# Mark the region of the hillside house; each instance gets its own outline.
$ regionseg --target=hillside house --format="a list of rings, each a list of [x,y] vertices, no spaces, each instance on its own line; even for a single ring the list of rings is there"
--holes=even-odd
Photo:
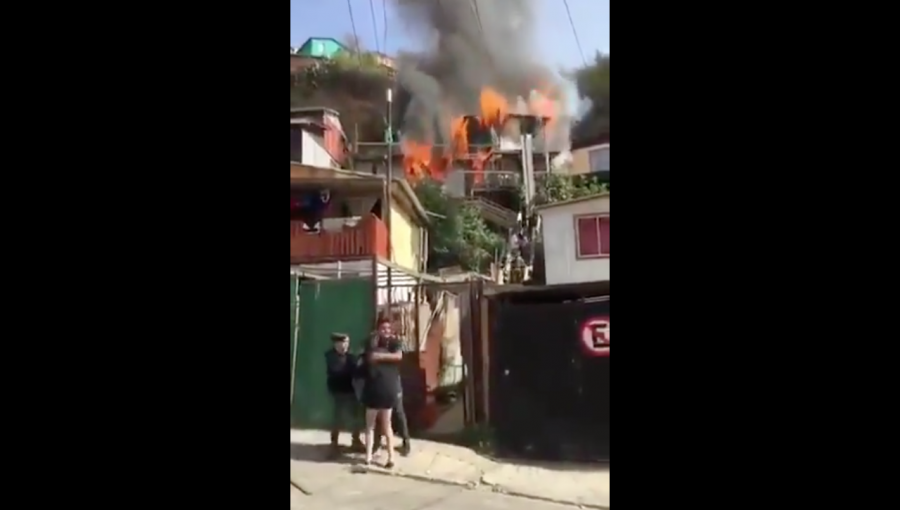
[[[562,284],[598,281],[610,281],[610,254],[609,235],[610,213],[610,193],[604,193],[577,199],[545,205],[536,209],[540,217],[544,251],[544,267],[546,284]]]
[[[296,49],[292,48],[290,62],[290,70],[292,76],[309,67],[325,60],[332,59],[340,54],[350,51],[347,47],[335,39],[326,37],[311,37],[304,42],[300,47]],[[396,63],[393,57],[379,52],[367,52],[381,65],[391,70],[396,70]]]
[[[574,175],[588,174],[597,176],[605,180],[609,180],[610,164],[610,149],[609,136],[606,135],[585,143],[573,143],[571,150],[571,168],[570,173]]]
[[[451,195],[465,200],[479,209],[489,223],[504,230],[515,227],[518,213],[514,209],[523,180],[523,160],[530,159],[535,176],[539,177],[547,173],[551,161],[559,155],[559,151],[550,147],[544,152],[546,144],[544,127],[549,119],[532,115],[510,114],[499,129],[483,126],[473,115],[468,118],[467,126],[468,154],[458,156],[448,164],[440,178],[447,192]],[[375,175],[383,175],[387,173],[388,144],[384,142],[357,142],[351,148],[354,170]],[[402,145],[394,143],[390,152],[394,175],[404,176]],[[436,155],[442,154],[443,147],[439,146],[434,149]],[[525,135],[529,136],[526,149]]]
[[[329,168],[340,168],[347,159],[347,139],[342,126],[339,113],[333,109],[315,107],[291,108],[291,161],[305,165]]]
[[[384,177],[337,169],[313,166],[291,162],[291,241],[290,254],[292,271],[320,277],[340,277],[356,275],[371,275],[374,264],[380,275],[393,266],[392,278],[395,285],[415,274],[426,271],[428,249],[427,214],[408,183],[401,179],[395,179],[390,188],[391,197],[390,210],[385,207],[386,189]],[[388,240],[387,217],[390,221],[390,244]],[[406,299],[397,298],[391,301],[400,302]]]

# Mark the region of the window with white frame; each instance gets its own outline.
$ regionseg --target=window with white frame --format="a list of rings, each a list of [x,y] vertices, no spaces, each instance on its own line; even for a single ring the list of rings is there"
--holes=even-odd
[[[608,172],[610,169],[610,152],[609,145],[606,145],[590,150],[588,154],[589,158],[590,172]]]
[[[579,216],[575,217],[575,226],[576,258],[596,258],[609,257],[610,253],[609,234],[609,214],[597,215]]]

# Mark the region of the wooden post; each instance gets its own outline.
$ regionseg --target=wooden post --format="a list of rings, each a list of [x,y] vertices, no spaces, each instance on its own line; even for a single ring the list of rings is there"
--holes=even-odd
[[[490,424],[490,393],[489,389],[490,373],[490,331],[488,326],[489,322],[488,302],[483,292],[483,282],[481,286],[482,292],[479,292],[480,308],[480,317],[481,335],[480,342],[481,356],[482,384],[483,422],[486,426]]]

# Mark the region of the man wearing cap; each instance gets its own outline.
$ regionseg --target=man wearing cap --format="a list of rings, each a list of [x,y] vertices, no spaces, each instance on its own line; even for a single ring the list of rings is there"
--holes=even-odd
[[[357,357],[349,352],[349,336],[342,333],[332,333],[331,338],[333,347],[325,353],[325,357],[327,373],[327,387],[333,403],[333,414],[331,424],[331,455],[336,457],[339,453],[338,441],[340,430],[349,428],[352,432],[352,448],[361,449],[363,445],[360,439],[361,408],[356,398],[352,381],[357,367]]]

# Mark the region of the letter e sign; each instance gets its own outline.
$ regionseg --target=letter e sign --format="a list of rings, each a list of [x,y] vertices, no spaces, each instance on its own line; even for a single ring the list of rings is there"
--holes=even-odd
[[[588,356],[599,357],[608,357],[610,349],[610,320],[608,316],[600,316],[590,318],[581,325],[581,344],[584,351]]]

